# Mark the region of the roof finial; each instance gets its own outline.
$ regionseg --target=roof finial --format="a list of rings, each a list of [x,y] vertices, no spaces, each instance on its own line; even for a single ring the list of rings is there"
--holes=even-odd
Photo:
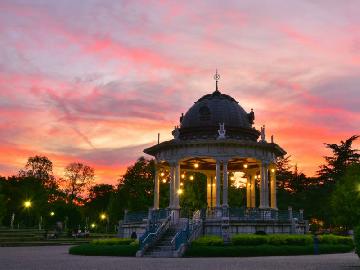
[[[216,74],[215,72],[214,78],[216,81],[216,91],[220,91],[218,89],[218,81],[220,78],[220,74],[219,76],[218,71],[216,68]]]

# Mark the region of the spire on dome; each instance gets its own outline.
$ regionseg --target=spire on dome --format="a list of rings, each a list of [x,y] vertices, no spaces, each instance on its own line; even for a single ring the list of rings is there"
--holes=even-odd
[[[217,69],[216,70],[216,74],[215,72],[214,78],[216,82],[216,88],[215,92],[219,92],[218,87],[218,82],[220,78],[220,76]]]

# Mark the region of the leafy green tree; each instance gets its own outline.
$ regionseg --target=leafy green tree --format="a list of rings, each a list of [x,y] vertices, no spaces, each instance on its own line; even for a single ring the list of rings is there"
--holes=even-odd
[[[0,177],[0,205],[3,207],[0,207],[0,227],[5,216],[7,211],[6,207],[6,203],[5,196],[3,193],[3,181],[6,179],[2,177]]]
[[[346,169],[345,173],[337,184],[335,189],[331,197],[331,204],[334,216],[334,220],[336,224],[341,226],[345,226],[346,229],[350,229],[359,224],[360,224],[360,163],[356,164],[352,164]]]
[[[155,166],[154,165],[154,160],[148,160],[141,156],[135,163],[135,164],[128,167],[126,172],[120,180],[119,189],[119,196],[125,207],[126,210],[133,211],[146,210],[153,205],[154,179]]]
[[[99,217],[100,213],[104,212],[108,213],[107,212],[111,198],[111,197],[115,191],[114,186],[107,184],[99,184],[92,186],[89,190],[89,194],[86,202],[84,206],[85,213],[86,217],[88,217],[94,220]]]
[[[9,226],[12,214],[15,213],[15,224],[20,224],[20,226],[34,226],[39,223],[40,218],[45,216],[48,212],[48,190],[39,182],[37,178],[31,177],[21,177],[13,176],[1,181],[2,191],[5,201],[5,205],[6,213],[3,221],[5,225]],[[24,207],[24,201],[31,201],[31,207]]]
[[[206,207],[206,175],[199,173],[194,173],[194,180],[187,180],[183,182],[184,184],[183,190],[185,191],[180,196],[180,201],[181,211],[187,215],[191,215],[193,211],[201,209]]]

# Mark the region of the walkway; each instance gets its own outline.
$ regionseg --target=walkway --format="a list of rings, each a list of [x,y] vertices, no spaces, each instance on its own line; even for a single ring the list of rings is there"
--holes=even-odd
[[[170,270],[185,269],[208,270],[248,270],[266,269],[307,270],[318,269],[330,270],[337,269],[360,270],[360,259],[353,253],[315,256],[268,257],[236,258],[182,258],[176,259],[158,258],[91,257],[70,255],[67,253],[69,246],[43,246],[41,247],[0,247],[0,269],[8,270],[17,269],[64,269],[68,270],[77,269],[105,269],[109,270],[116,269],[120,270],[124,269],[139,270],[158,270],[163,269]]]

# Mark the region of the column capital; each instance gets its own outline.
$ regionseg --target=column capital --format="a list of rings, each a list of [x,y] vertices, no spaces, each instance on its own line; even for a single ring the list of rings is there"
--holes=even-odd
[[[178,165],[179,164],[179,160],[169,160],[166,162],[168,162],[170,166],[174,167]]]

